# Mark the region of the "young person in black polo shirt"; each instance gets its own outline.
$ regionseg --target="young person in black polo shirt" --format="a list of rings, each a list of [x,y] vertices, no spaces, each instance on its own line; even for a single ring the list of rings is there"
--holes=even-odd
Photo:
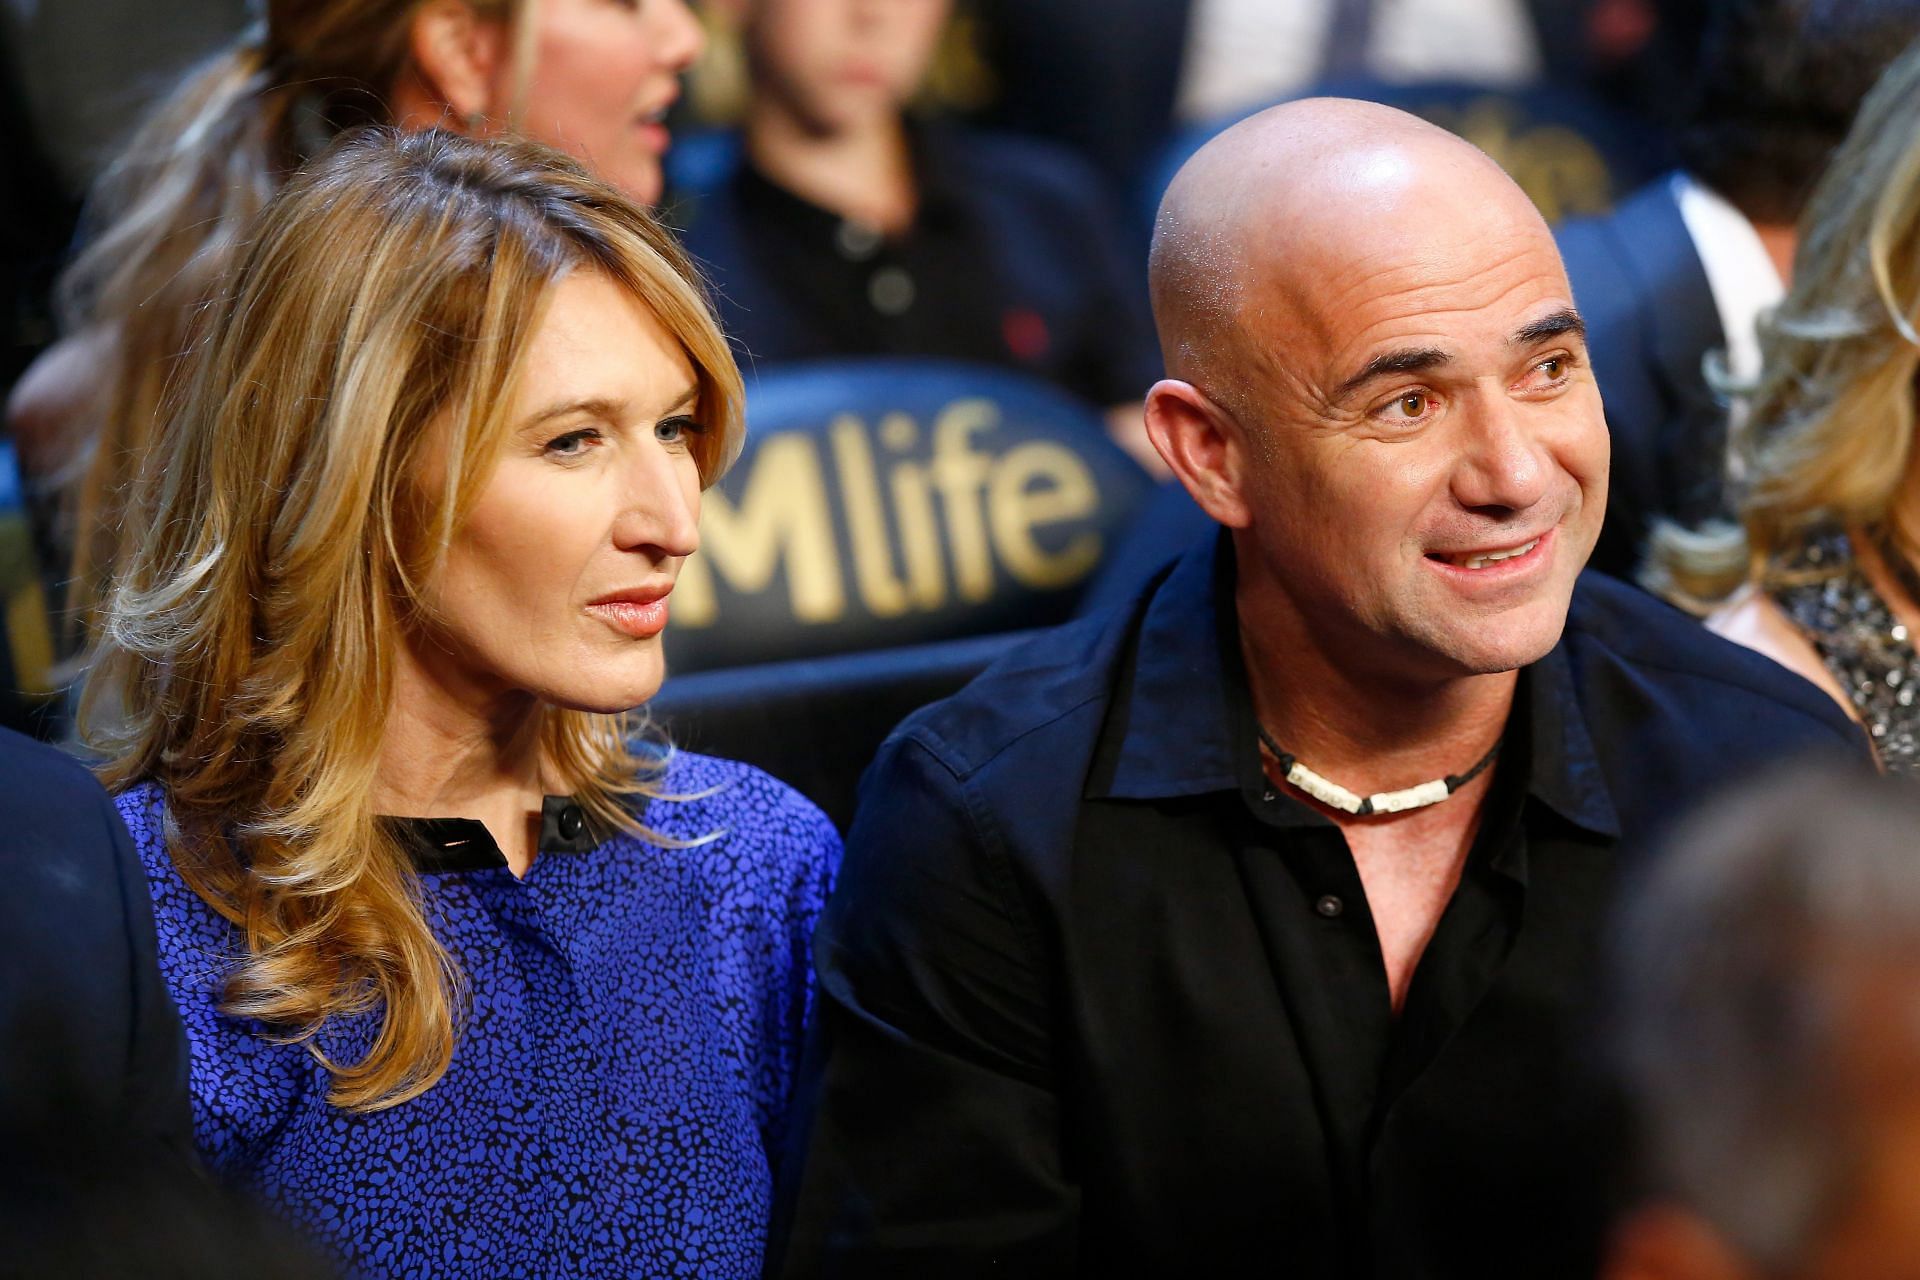
[[[1128,266],[1114,212],[1099,179],[1072,155],[1043,143],[971,134],[910,118],[906,109],[926,73],[951,8],[948,0],[728,0],[741,20],[753,85],[737,164],[683,214],[687,246],[716,276],[724,326],[754,362],[881,354],[960,358],[1024,369],[1111,410],[1116,439],[1157,472],[1161,462],[1144,440],[1140,401],[1160,366],[1141,280]]]

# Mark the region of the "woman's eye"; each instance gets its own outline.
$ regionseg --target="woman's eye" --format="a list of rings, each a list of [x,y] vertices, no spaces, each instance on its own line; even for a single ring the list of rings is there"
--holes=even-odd
[[[700,434],[705,430],[701,423],[689,416],[678,416],[660,420],[655,427],[655,437],[664,443],[682,443],[689,436]]]
[[[597,429],[583,429],[560,435],[549,441],[543,447],[543,452],[552,457],[570,458],[582,456],[596,442],[602,437]]]

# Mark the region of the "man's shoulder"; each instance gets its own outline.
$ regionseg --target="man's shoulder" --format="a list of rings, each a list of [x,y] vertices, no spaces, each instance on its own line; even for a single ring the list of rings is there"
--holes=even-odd
[[[1799,741],[1858,747],[1860,734],[1829,697],[1802,677],[1762,655],[1714,634],[1697,620],[1645,592],[1598,572],[1582,574],[1570,609],[1564,642],[1581,702],[1619,701],[1631,689],[1674,716],[1747,726],[1760,722],[1779,732],[1783,748]]]
[[[6,810],[10,825],[21,816],[50,815],[57,818],[74,806],[98,810],[106,805],[105,793],[84,765],[74,757],[54,747],[0,727],[0,806]]]
[[[957,692],[910,715],[890,734],[889,745],[913,742],[958,778],[972,778],[991,770],[1016,748],[1024,759],[1036,750],[1050,755],[1072,744],[1091,746],[1118,676],[1118,667],[1131,627],[1131,608],[1082,618],[1040,633],[1006,654]]]

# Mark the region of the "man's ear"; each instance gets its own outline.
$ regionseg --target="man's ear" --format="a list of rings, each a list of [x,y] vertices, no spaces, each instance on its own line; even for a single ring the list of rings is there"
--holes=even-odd
[[[1251,508],[1246,490],[1245,437],[1232,416],[1189,382],[1167,378],[1155,384],[1148,392],[1145,409],[1147,434],[1156,450],[1198,505],[1217,522],[1229,528],[1242,528],[1251,523]]]
[[[498,109],[499,82],[507,54],[507,30],[503,23],[482,18],[466,0],[428,0],[415,15],[409,28],[408,44],[414,70],[424,89],[462,125],[487,118]]]

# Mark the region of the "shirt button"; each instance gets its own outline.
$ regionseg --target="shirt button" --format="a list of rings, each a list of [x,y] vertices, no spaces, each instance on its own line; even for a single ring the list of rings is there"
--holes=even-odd
[[[562,838],[570,840],[577,838],[584,829],[585,823],[583,811],[576,805],[569,804],[562,809],[558,817],[557,827]]]
[[[877,271],[870,280],[868,289],[869,301],[876,311],[887,316],[903,315],[914,303],[916,292],[914,281],[906,271],[898,267],[890,266]]]
[[[881,246],[882,236],[878,229],[853,220],[846,220],[841,223],[835,235],[836,247],[841,255],[849,261],[864,261],[874,256]]]
[[[1315,903],[1315,911],[1324,918],[1331,919],[1339,917],[1344,912],[1344,903],[1339,897],[1330,894],[1321,896]]]

